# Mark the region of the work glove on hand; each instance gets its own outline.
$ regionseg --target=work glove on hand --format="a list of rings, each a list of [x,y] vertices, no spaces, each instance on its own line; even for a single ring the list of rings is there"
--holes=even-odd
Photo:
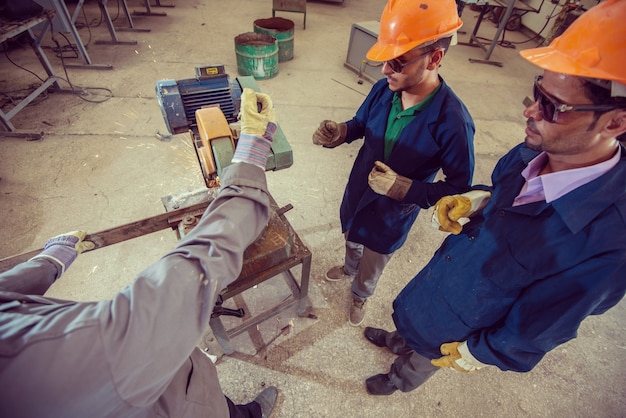
[[[63,274],[76,258],[81,253],[95,248],[95,243],[88,241],[83,241],[88,233],[78,230],[59,235],[49,239],[45,244],[43,250],[32,259],[41,258],[47,258],[56,262],[61,266],[62,270],[61,274]]]
[[[438,367],[445,368],[451,368],[463,373],[468,373],[479,369],[487,365],[477,360],[469,351],[466,342],[453,342],[441,344],[440,350],[443,356],[438,359],[431,360],[431,364]]]
[[[312,136],[312,140],[315,145],[321,145],[327,148],[333,148],[345,142],[347,131],[347,125],[344,123],[339,123],[329,120],[322,121],[317,129]]]
[[[412,180],[397,174],[388,166],[380,161],[376,161],[374,166],[368,176],[368,183],[372,190],[378,194],[385,195],[395,200],[399,201],[403,200],[411,186]]]
[[[277,127],[274,110],[271,98],[267,95],[262,93],[257,93],[253,90],[249,88],[244,88],[241,97],[240,115],[241,125],[241,132],[234,155],[232,159],[232,163],[243,162],[255,165],[265,170],[268,156],[271,150],[271,144],[273,140],[273,136],[276,131]],[[259,103],[262,109],[257,108]]]
[[[431,220],[432,225],[442,231],[451,233],[457,235],[462,231],[462,225],[458,222],[460,218],[468,218],[476,212],[484,208],[491,196],[490,192],[478,190],[474,190],[463,194],[447,196],[442,197],[436,204],[434,208]]]

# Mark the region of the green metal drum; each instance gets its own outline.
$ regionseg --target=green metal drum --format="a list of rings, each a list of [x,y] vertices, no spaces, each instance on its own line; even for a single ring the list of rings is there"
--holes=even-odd
[[[273,17],[271,18],[254,20],[254,32],[257,33],[267,34],[277,39],[278,47],[278,58],[279,62],[284,62],[293,59],[294,53],[294,22],[288,19],[277,17]]]
[[[252,32],[248,32],[239,35],[234,38],[235,44],[235,49],[237,61],[238,73],[243,76],[252,76],[256,79],[267,79],[275,77],[278,73],[278,47],[277,40],[270,35]]]

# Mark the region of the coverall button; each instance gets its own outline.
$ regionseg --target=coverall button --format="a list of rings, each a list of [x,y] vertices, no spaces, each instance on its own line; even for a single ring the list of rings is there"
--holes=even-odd
[[[500,210],[499,212],[499,216],[501,217],[505,216],[505,212],[504,210]]]
[[[451,257],[450,255],[446,255],[445,258],[446,261],[451,261]]]

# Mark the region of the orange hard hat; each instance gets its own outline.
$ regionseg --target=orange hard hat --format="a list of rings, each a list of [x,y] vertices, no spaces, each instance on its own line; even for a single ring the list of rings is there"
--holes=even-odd
[[[626,84],[626,0],[606,0],[591,8],[575,20],[565,31],[562,35],[554,39],[549,46],[519,51],[523,58],[545,70],[570,75],[615,81],[622,84]]]
[[[455,0],[388,0],[380,18],[380,32],[376,42],[369,50],[366,55],[369,60],[376,61],[384,61],[393,59],[402,55],[418,46],[429,42],[433,42],[447,35],[451,35],[463,25],[459,17]]]

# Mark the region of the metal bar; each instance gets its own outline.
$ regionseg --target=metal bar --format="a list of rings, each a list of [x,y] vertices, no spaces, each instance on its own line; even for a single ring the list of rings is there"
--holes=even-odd
[[[63,23],[64,27],[69,28],[72,36],[81,55],[87,64],[91,65],[92,63],[90,58],[74,24],[67,8],[63,0],[50,0],[52,3],[56,11],[59,18]]]
[[[54,78],[54,84],[56,84],[56,88],[61,89],[61,86],[51,65],[45,53],[41,47],[42,35],[38,36],[35,35],[31,28],[29,28],[28,31],[32,41],[31,45],[40,62],[44,68],[49,78],[47,79]]]
[[[504,30],[512,13],[513,12],[516,0],[508,0],[508,4],[503,18],[501,18],[499,26],[495,36],[494,37],[489,49],[484,59],[488,61],[494,49],[498,42],[500,35]]]
[[[57,82],[57,77],[50,77],[41,84],[38,88],[33,91],[25,98],[18,104],[9,111],[6,115],[6,119],[9,120],[14,117],[17,113],[25,107],[31,102],[40,94],[48,88],[53,83]]]
[[[130,28],[134,28],[134,26],[130,12],[128,8],[126,0],[122,0],[122,4],[124,13],[127,19]]]
[[[72,16],[71,15],[71,20],[74,25],[75,23],[77,18],[80,10],[82,7],[84,3],[84,0],[79,0],[77,3],[76,7]]]
[[[0,132],[0,137],[17,138],[23,138],[29,140],[38,140],[42,138],[44,134],[43,132],[38,133],[34,132],[17,132],[13,131],[11,132]]]
[[[308,296],[310,273],[312,257],[310,251],[309,254],[302,259],[301,281],[300,286],[300,292],[298,301],[297,312],[298,316],[306,316],[307,312],[308,304]]]
[[[202,213],[208,206],[211,200],[199,203],[172,211],[98,232],[86,236],[85,240],[93,242],[95,246],[94,250],[128,240],[139,237],[168,228],[175,228],[185,215],[192,213],[193,214]],[[0,272],[8,270],[16,265],[26,261],[43,251],[43,248],[0,259]]]
[[[0,121],[6,130],[11,132],[15,131],[15,127],[10,121],[15,115],[34,100],[38,96],[45,91],[54,83],[59,90],[61,87],[52,67],[40,45],[41,37],[35,36],[32,28],[38,24],[43,23],[44,27],[50,24],[48,19],[50,19],[53,12],[49,12],[37,17],[31,18],[17,23],[7,31],[2,34],[2,41],[9,38],[24,32],[30,37],[30,44],[41,64],[47,74],[47,79],[43,81],[41,85],[33,91],[10,110],[6,113],[0,110]]]
[[[254,316],[238,325],[230,329],[225,331],[228,337],[234,337],[239,335],[251,327],[256,325],[270,318],[294,305],[298,301],[292,294],[283,301],[271,308]],[[213,322],[210,323],[214,333],[219,341]],[[224,348],[225,353],[227,351],[225,346]],[[214,319],[220,319],[219,318],[212,318]]]
[[[151,0],[146,0],[144,1],[146,9],[146,12],[142,12],[134,11],[133,12],[134,15],[143,16],[166,16],[167,14],[163,12],[160,13],[152,12],[150,1]],[[157,7],[174,7],[174,5],[161,5],[159,1],[157,1],[156,4]]]
[[[120,41],[118,38],[114,27],[108,10],[107,5],[108,0],[98,0],[98,4],[102,13],[105,18],[106,24],[112,39],[112,41],[99,41],[99,40],[94,43],[98,44],[128,44],[133,45],[137,44],[137,41]]]

